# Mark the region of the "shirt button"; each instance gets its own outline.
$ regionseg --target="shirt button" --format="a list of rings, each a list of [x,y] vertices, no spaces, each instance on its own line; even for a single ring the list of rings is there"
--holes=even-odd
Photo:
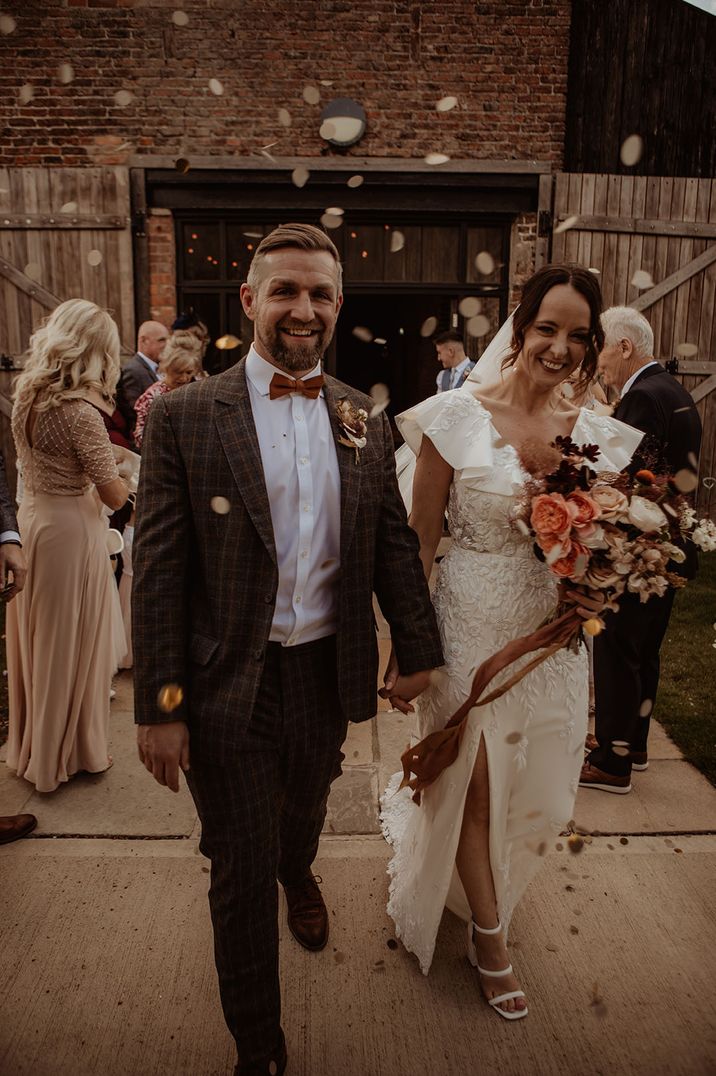
[[[266,604],[271,604],[273,601],[273,595],[269,594],[266,594],[264,600]]]
[[[302,559],[306,559],[308,556],[308,551],[305,551],[305,550],[300,553]]]
[[[305,465],[308,463],[308,459],[305,457],[301,457],[299,461],[300,465]]]
[[[310,512],[311,510],[311,505],[309,504],[307,504],[303,506],[303,511],[306,512]]]
[[[303,421],[303,416],[299,414],[299,415],[296,416],[296,421],[301,422]]]
[[[297,605],[301,603],[301,595],[297,595],[294,600]]]

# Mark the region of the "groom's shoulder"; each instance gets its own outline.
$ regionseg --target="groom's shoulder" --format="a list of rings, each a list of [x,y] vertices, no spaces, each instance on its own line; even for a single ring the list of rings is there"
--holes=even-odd
[[[326,374],[323,379],[332,389],[336,393],[340,396],[348,398],[355,405],[363,408],[369,412],[373,406],[374,402],[371,397],[350,385],[341,381],[333,376]]]

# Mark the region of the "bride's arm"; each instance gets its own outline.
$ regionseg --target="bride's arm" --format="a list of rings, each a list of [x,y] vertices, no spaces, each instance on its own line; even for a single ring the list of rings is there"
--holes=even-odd
[[[453,470],[439,453],[430,439],[424,435],[422,442],[414,476],[412,506],[409,522],[417,534],[420,544],[420,556],[426,577],[429,581],[436,552],[443,533],[443,521],[453,474]]]

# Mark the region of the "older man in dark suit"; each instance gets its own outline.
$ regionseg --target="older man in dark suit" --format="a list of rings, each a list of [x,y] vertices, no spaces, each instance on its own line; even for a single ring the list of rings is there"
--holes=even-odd
[[[135,537],[134,612],[136,703],[140,757],[159,782],[177,790],[179,766],[184,770],[202,822],[202,850],[211,860],[210,904],[223,1009],[239,1052],[238,1074],[283,1073],[287,1056],[280,1020],[276,878],[284,885],[291,933],[309,951],[324,948],[328,937],[328,914],[312,872],[330,784],[339,773],[347,721],[367,721],[376,711],[377,646],[372,600],[374,590],[391,628],[398,669],[387,674],[386,687],[401,709],[428,684],[428,670],[443,663],[438,633],[419,558],[417,538],[408,525],[396,482],[391,432],[385,415],[370,417],[370,399],[321,372],[321,361],[332,337],[342,298],[340,264],[335,246],[325,233],[306,224],[278,227],[259,244],[240,298],[254,326],[254,342],[247,357],[227,372],[159,398],[151,412],[145,438]]]
[[[606,629],[594,640],[595,735],[587,740],[589,751],[580,779],[580,786],[621,794],[631,792],[631,770],[644,771],[648,766],[647,740],[660,674],[660,648],[669,623],[675,592],[670,586],[662,597],[652,596],[643,604],[637,594],[626,592],[619,601],[619,612],[606,618]],[[622,393],[614,416],[645,433],[630,468],[633,472],[646,465],[659,473],[675,475],[682,471],[694,481],[701,439],[701,422],[691,395],[653,358],[654,336],[646,317],[629,307],[612,307],[601,316],[606,342],[599,358],[599,370],[605,383]],[[684,565],[673,565],[673,570],[692,578],[696,571],[696,549],[689,543]]]
[[[6,479],[4,460],[0,453],[0,597],[9,602],[24,587],[26,575],[26,563],[22,549],[15,509]],[[28,835],[35,827],[38,821],[33,814],[20,814],[0,817],[0,844],[8,843]]]
[[[145,390],[158,380],[158,366],[169,336],[168,330],[162,323],[155,321],[146,321],[139,327],[137,338],[137,353],[123,365],[117,390],[117,406],[132,431],[136,422],[136,414],[133,406]]]

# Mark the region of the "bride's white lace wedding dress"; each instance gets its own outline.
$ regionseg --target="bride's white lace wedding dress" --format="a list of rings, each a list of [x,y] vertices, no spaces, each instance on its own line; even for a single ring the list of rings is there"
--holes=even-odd
[[[394,847],[388,911],[405,946],[416,955],[426,975],[432,961],[436,936],[445,905],[467,922],[471,917],[465,893],[454,865],[467,789],[482,736],[485,741],[490,782],[490,852],[500,920],[507,930],[513,910],[539,866],[547,847],[570,819],[577,790],[587,724],[588,664],[584,647],[577,653],[561,649],[493,704],[472,710],[458,758],[422,795],[422,806],[414,805],[409,788],[397,793],[402,774],[395,774],[382,799],[383,832]],[[467,386],[432,397],[398,417],[399,429],[416,455],[425,434],[455,471],[447,506],[452,545],[440,565],[433,597],[444,647],[445,664],[417,701],[417,740],[442,727],[468,696],[475,668],[511,640],[535,629],[556,604],[556,578],[534,555],[531,541],[514,528],[510,515],[526,477],[515,449],[500,437],[484,407]],[[614,419],[581,410],[572,435],[574,442],[600,445],[599,470],[622,470],[642,435]],[[509,676],[506,670],[491,687]]]

